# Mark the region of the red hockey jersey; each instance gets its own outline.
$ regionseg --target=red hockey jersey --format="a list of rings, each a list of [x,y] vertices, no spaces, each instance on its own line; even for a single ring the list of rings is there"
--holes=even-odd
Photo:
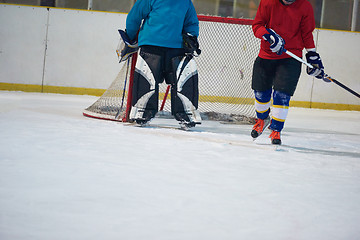
[[[304,48],[308,49],[315,48],[314,40],[312,33],[315,28],[315,23],[313,9],[310,3],[306,0],[297,0],[293,3],[289,5],[285,5],[280,2],[283,0],[261,0],[255,19],[252,26],[255,37],[262,39],[259,57],[266,59],[275,59],[290,58],[287,54],[278,55],[269,49],[270,44],[261,37],[265,34],[268,33],[266,28],[271,28],[285,40],[285,49],[286,49],[300,57],[302,57],[302,51]]]

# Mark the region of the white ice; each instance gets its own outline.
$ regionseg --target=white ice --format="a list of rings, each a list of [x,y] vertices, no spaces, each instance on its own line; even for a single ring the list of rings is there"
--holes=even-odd
[[[291,108],[282,137],[284,145],[277,149],[270,145],[267,131],[254,143],[250,137],[251,125],[225,125],[218,122],[205,121],[191,131],[183,131],[165,128],[125,126],[121,123],[94,119],[82,116],[82,110],[94,102],[97,97],[1,91],[0,99],[0,240],[7,240],[177,240],[360,240],[360,135],[359,130],[360,112]],[[176,127],[176,121],[167,119],[154,119],[153,124]]]

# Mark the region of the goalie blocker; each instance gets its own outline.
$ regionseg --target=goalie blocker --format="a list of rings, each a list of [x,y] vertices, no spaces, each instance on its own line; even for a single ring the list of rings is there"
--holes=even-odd
[[[153,118],[158,111],[158,106],[159,84],[164,81],[171,86],[171,114],[179,121],[188,127],[192,127],[201,123],[201,119],[199,111],[197,110],[199,93],[198,88],[198,76],[196,64],[191,54],[185,55],[184,48],[169,48],[154,46],[141,46],[139,55],[136,63],[134,76],[132,102],[132,106],[129,117],[131,121],[135,121],[139,124],[144,124]]]
[[[127,34],[126,31],[119,29],[118,31],[121,37],[118,47],[116,51],[119,59],[119,62],[125,61],[133,54],[137,52],[139,48],[138,43],[136,40],[132,41]]]

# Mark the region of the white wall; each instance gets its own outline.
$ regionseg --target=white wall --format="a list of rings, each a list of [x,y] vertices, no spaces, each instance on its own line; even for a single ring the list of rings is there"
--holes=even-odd
[[[119,71],[119,65],[115,51],[119,38],[117,29],[125,27],[126,14],[118,13],[97,12],[50,8],[21,6],[0,4],[0,82],[7,83],[16,83],[55,86],[107,89]]]
[[[115,78],[120,69],[115,50],[119,40],[119,34],[116,30],[125,26],[126,15],[102,12],[93,12],[59,9],[51,8],[50,13],[48,36],[48,45],[45,70],[45,85],[74,87],[97,88],[106,89]]]
[[[0,5],[0,82],[13,83],[20,83],[40,85],[42,84],[45,45],[46,31],[46,25],[48,13],[46,9],[40,8],[25,7],[5,5]]]
[[[126,14],[89,11],[82,11],[65,9],[22,6],[0,4],[0,83],[16,83],[55,86],[107,89],[118,73],[120,65],[117,61],[115,50],[119,40],[117,29],[125,29]],[[323,60],[326,72],[337,80],[358,92],[360,91],[360,84],[358,71],[360,67],[360,33],[323,30],[316,30],[314,34],[318,50]],[[349,104],[360,105],[359,99],[332,83],[325,83],[321,80],[315,79],[305,74],[305,66],[296,91],[292,100],[310,102]],[[207,49],[202,49],[204,53]]]

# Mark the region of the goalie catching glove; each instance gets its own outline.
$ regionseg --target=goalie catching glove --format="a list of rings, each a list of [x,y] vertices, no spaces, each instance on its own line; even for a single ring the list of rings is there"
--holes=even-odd
[[[133,41],[131,40],[126,32],[120,29],[119,28],[119,33],[123,41],[122,46],[121,45],[117,51],[117,52],[120,59],[119,62],[126,61],[130,56],[138,51],[139,47],[138,48],[138,43],[137,41]],[[120,53],[118,52],[121,48],[121,52]]]
[[[188,33],[184,33],[182,34],[183,40],[183,47],[185,51],[185,53],[193,55],[195,51],[198,57],[201,53],[201,51],[199,48],[199,44],[196,36],[194,36]]]
[[[319,79],[323,79],[326,82],[331,82],[325,78],[324,77],[324,67],[321,60],[320,55],[314,51],[310,51],[308,52],[307,52],[305,56],[306,56],[307,63],[311,64],[313,67],[314,68],[307,67],[306,70],[307,74],[315,77]]]
[[[270,50],[278,55],[280,55],[286,51],[284,47],[285,43],[285,42],[281,36],[279,35],[273,30],[269,28],[267,28],[268,34],[264,34],[263,37],[263,39],[270,43]]]

